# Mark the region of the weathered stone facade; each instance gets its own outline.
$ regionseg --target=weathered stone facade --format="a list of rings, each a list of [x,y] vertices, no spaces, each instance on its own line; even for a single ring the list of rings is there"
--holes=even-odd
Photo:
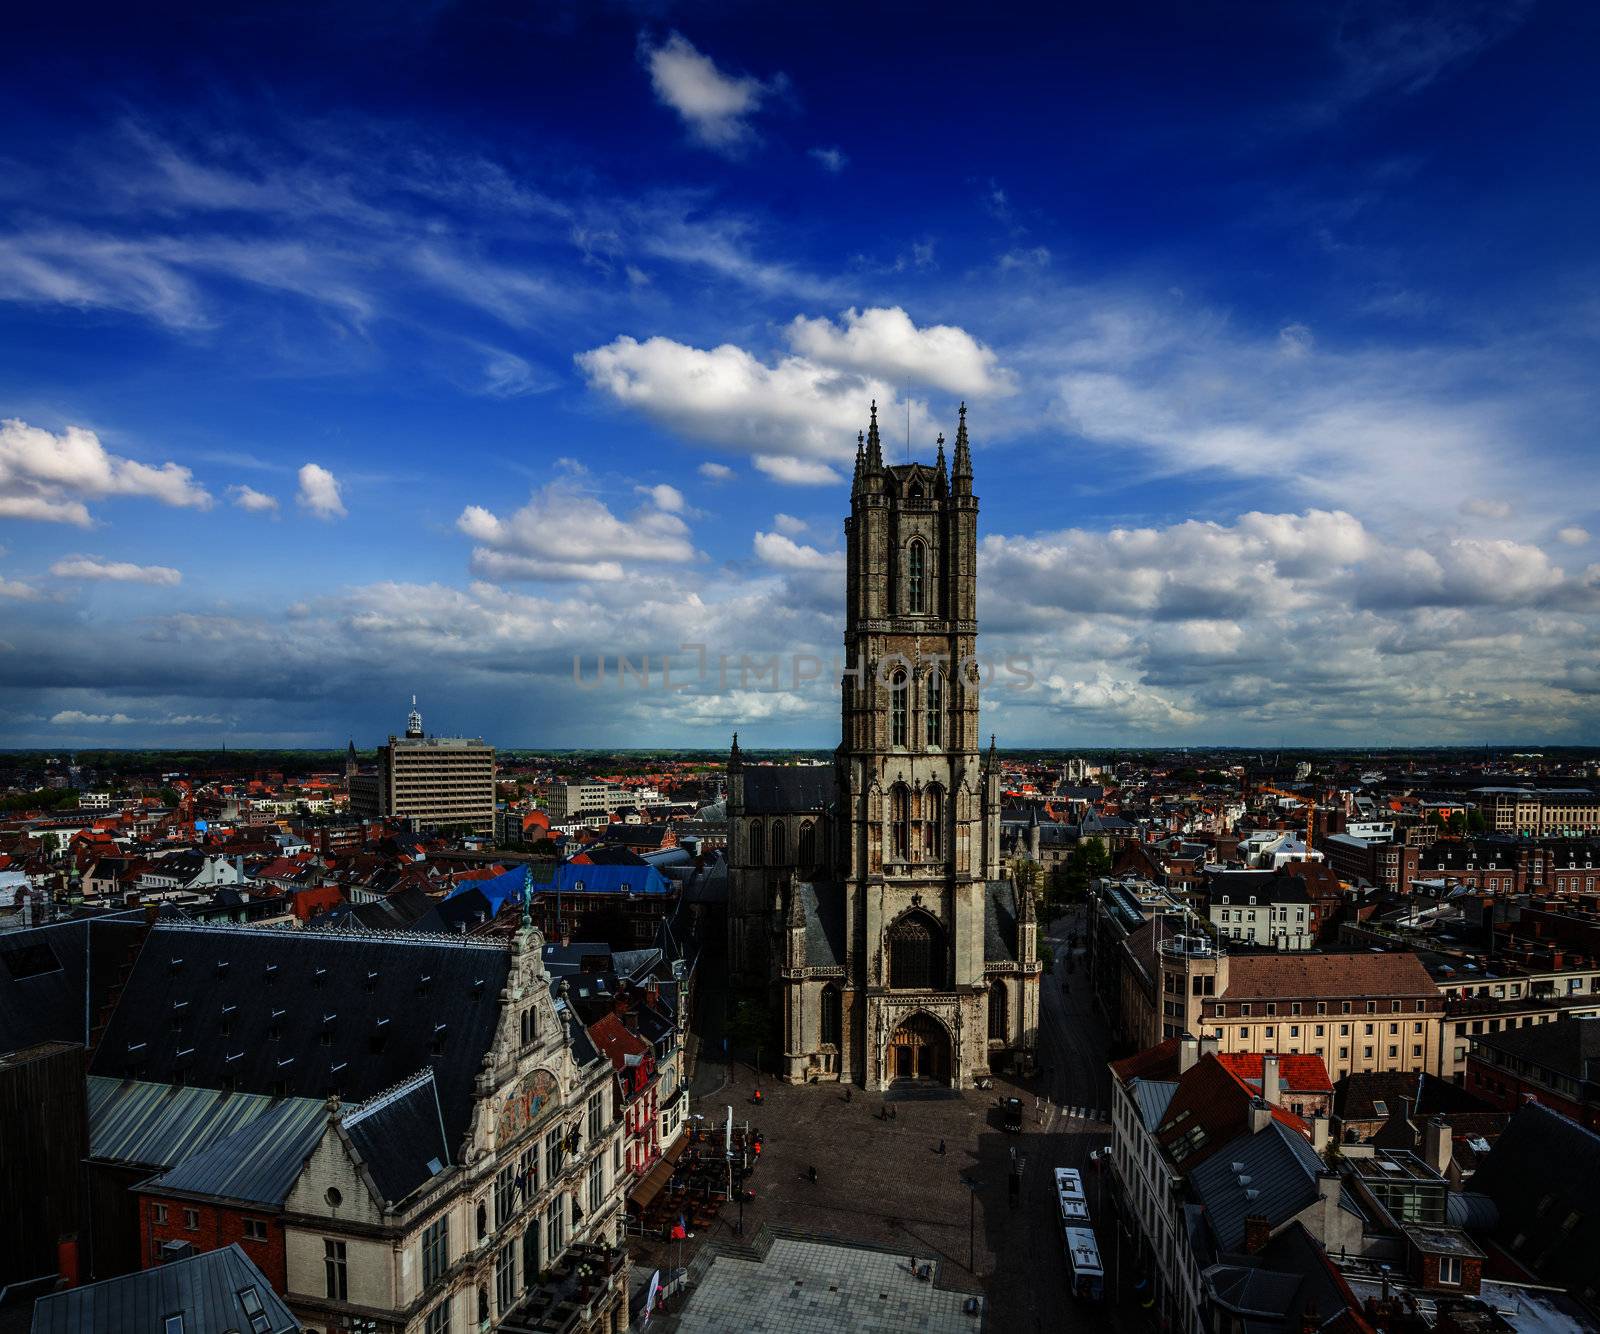
[[[998,765],[980,752],[976,600],[976,509],[964,407],[948,476],[941,435],[935,464],[884,465],[874,409],[870,431],[860,439],[847,533],[847,598],[841,741],[830,769],[748,765],[735,744],[730,760],[730,961],[737,977],[774,979],[784,1011],[783,1073],[788,1080],[847,1079],[878,1089],[898,1078],[924,1078],[965,1088],[997,1060],[1029,1060],[1036,1043],[1039,975],[1031,894],[1001,879]]]

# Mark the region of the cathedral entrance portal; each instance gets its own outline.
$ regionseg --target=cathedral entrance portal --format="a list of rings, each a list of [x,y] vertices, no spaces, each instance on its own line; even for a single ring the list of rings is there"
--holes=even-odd
[[[892,1080],[927,1080],[946,1084],[950,1082],[951,1055],[949,1038],[943,1027],[927,1013],[918,1013],[910,1016],[897,1027],[890,1041],[889,1070]]]

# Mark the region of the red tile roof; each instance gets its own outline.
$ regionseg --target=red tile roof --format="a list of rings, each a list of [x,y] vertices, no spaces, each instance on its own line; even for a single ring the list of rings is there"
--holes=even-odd
[[[1278,1055],[1280,1087],[1296,1093],[1332,1093],[1332,1084],[1322,1058],[1316,1055],[1285,1053]],[[1261,1084],[1263,1060],[1263,1053],[1225,1053],[1217,1058],[1234,1074],[1258,1091]]]
[[[1248,1132],[1251,1106],[1257,1094],[1236,1074],[1214,1056],[1207,1055],[1181,1077],[1156,1134],[1158,1141],[1179,1170],[1186,1173],[1240,1135]],[[1279,1106],[1272,1109],[1272,1118],[1309,1140],[1311,1131],[1304,1120]]]
[[[1377,998],[1425,998],[1438,1001],[1440,993],[1427,970],[1413,953],[1385,953],[1236,955],[1230,959],[1228,986],[1223,998],[1231,1001],[1260,999],[1273,1000],[1297,997]]]

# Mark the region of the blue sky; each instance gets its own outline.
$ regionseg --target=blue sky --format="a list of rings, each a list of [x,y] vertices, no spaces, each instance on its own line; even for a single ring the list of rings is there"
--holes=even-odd
[[[0,745],[369,743],[399,726],[414,691],[432,729],[481,733],[503,745],[720,745],[736,725],[758,745],[836,741],[841,529],[855,436],[876,396],[893,446],[925,457],[968,402],[983,533],[979,594],[986,652],[1027,664],[985,692],[985,721],[1013,745],[1600,742],[1600,517],[1594,480],[1600,323],[1593,10],[1574,5],[1165,5],[1018,9],[621,5],[348,5],[35,13],[15,32],[0,125]],[[572,659],[666,654],[680,690],[577,686]],[[739,671],[777,654],[778,680]]]

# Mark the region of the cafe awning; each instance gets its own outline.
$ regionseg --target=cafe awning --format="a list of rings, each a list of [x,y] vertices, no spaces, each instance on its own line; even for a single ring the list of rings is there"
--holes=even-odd
[[[645,1211],[667,1186],[672,1177],[676,1163],[688,1146],[689,1139],[687,1134],[682,1134],[666,1151],[642,1178],[629,1197],[629,1207],[641,1212]]]

